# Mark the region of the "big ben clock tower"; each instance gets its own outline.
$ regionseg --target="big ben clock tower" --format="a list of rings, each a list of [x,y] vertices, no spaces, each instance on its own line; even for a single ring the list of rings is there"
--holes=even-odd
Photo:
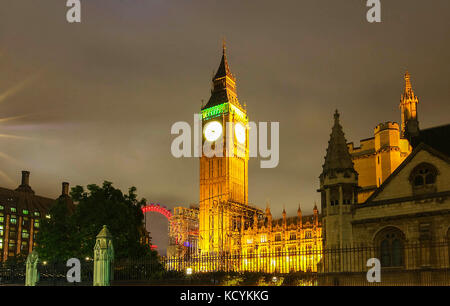
[[[239,231],[245,217],[236,211],[236,207],[247,207],[248,199],[248,118],[245,110],[240,104],[237,97],[235,77],[231,74],[226,55],[226,49],[224,44],[222,58],[218,70],[213,78],[211,96],[207,104],[202,107],[202,127],[203,135],[202,140],[203,148],[209,146],[214,148],[214,144],[223,141],[223,146],[218,146],[220,154],[205,156],[205,149],[200,159],[200,179],[199,228],[200,240],[199,247],[202,254],[229,252],[234,244],[232,236],[234,231]]]

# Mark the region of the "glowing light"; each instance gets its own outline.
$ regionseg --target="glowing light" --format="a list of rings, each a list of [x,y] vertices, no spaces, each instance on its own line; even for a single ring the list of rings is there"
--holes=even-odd
[[[30,116],[31,115],[33,114],[25,114],[27,115],[22,115],[11,117],[2,118],[0,119],[0,123],[1,123],[9,121],[18,119]]]
[[[241,123],[237,123],[235,126],[235,132],[236,138],[240,144],[244,143],[246,138],[246,132],[245,128]]]
[[[170,219],[173,215],[171,211],[164,206],[162,206],[159,204],[152,204],[154,203],[142,207],[142,211],[143,213],[152,212],[157,212],[163,215],[168,219]]]
[[[7,90],[4,93],[0,94],[0,103],[4,101],[11,96],[15,95],[16,94],[22,90],[28,83],[36,78],[36,76],[32,76],[23,81]]]
[[[209,122],[205,127],[204,135],[208,141],[212,142],[216,140],[221,136],[222,132],[222,126],[219,122],[215,121],[211,122]]]
[[[227,113],[228,111],[228,103],[224,103],[213,107],[211,107],[202,111],[202,117],[205,121],[205,119],[210,119],[218,116],[224,113]]]
[[[9,181],[9,182],[13,184],[15,183],[14,180],[13,180],[5,173],[1,170],[0,171],[0,176],[4,178]]]
[[[2,138],[19,139],[27,140],[31,140],[34,139],[30,137],[20,136],[5,134],[0,134],[1,139]]]
[[[192,268],[187,268],[186,271],[187,276],[188,275],[192,275]]]

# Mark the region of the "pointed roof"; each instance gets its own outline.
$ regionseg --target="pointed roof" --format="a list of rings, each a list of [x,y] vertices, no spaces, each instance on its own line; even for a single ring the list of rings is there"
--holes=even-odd
[[[244,111],[240,105],[237,98],[236,87],[236,81],[235,77],[231,73],[227,58],[225,42],[223,44],[223,52],[220,64],[215,75],[212,80],[213,87],[210,98],[205,106],[202,107],[202,110],[228,102],[232,103],[237,106],[243,111]]]
[[[334,125],[330,137],[323,167],[322,176],[330,172],[338,171],[339,172],[346,170],[350,170],[355,172],[352,160],[350,154],[348,150],[347,144],[342,127],[340,124],[339,119],[340,116],[338,110],[336,110],[334,116]]]
[[[407,70],[404,76],[405,83],[405,87],[404,92],[402,96],[402,100],[407,99],[415,99],[414,91],[413,91],[411,83],[411,76],[409,72]]]
[[[265,211],[266,215],[271,215],[270,207],[268,203],[267,203]]]
[[[96,238],[104,238],[111,239],[112,237],[106,225],[103,225],[102,229],[99,233]]]
[[[234,78],[232,74],[231,73],[227,59],[226,52],[226,45],[224,40],[223,42],[223,52],[221,61],[218,69],[213,79],[213,81],[216,79],[222,78],[227,76],[233,79],[234,81]]]

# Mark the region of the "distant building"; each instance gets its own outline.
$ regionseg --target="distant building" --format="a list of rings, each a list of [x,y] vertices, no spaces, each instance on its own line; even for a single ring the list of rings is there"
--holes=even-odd
[[[35,244],[36,235],[39,231],[40,225],[42,218],[49,217],[48,214],[50,207],[55,204],[56,200],[36,195],[29,183],[29,177],[30,173],[27,171],[22,171],[22,180],[20,186],[14,190],[0,187],[0,261],[5,261],[10,257],[14,257],[20,255],[26,255],[31,252]],[[62,193],[60,197],[66,199],[70,205],[70,210],[74,206],[68,192],[69,188],[69,183],[64,182],[62,185]]]
[[[169,245],[167,249],[167,257],[183,257],[197,254],[198,248],[199,214],[199,207],[191,205],[190,208],[180,207],[176,207],[173,209],[174,213],[169,220]]]
[[[287,217],[284,208],[282,214],[282,218],[273,221],[269,206],[266,209],[264,218],[258,220],[254,220],[253,224],[244,230],[241,236],[242,254],[246,258],[259,258],[257,265],[264,267],[266,271],[282,271],[287,272],[291,270],[298,271],[317,271],[317,263],[320,261],[322,248],[322,229],[321,218],[315,205],[313,215],[303,216],[299,206],[296,217]]]

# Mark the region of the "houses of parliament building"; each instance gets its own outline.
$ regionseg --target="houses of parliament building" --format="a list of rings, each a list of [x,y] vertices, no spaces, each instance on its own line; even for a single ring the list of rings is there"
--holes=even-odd
[[[286,261],[293,261],[299,264],[290,265],[290,270],[316,270],[320,261],[322,248],[352,246],[356,244],[385,247],[379,257],[392,261],[395,256],[386,256],[398,249],[398,244],[426,239],[434,240],[448,238],[450,223],[450,167],[449,163],[450,125],[420,130],[417,105],[419,101],[413,90],[410,73],[404,75],[404,89],[400,101],[401,125],[394,122],[384,122],[375,127],[371,137],[361,140],[358,147],[346,141],[337,110],[334,115],[334,121],[320,177],[321,214],[315,205],[313,215],[303,216],[300,206],[296,216],[287,216],[283,209],[282,219],[274,220],[269,205],[264,211],[248,203],[248,161],[249,157],[248,116],[246,109],[239,102],[236,89],[236,78],[231,74],[224,45],[220,65],[213,79],[210,100],[202,107],[203,145],[223,137],[223,157],[200,157],[200,199],[198,207],[198,232],[194,239],[199,243],[189,243],[199,247],[193,253],[201,255],[221,254],[266,257],[270,262],[272,255],[284,262],[274,264],[283,267]],[[290,254],[299,254],[306,250],[317,250],[306,267]],[[167,256],[180,256],[186,252],[185,248],[173,248]],[[226,149],[234,151],[232,158],[226,155]]]

